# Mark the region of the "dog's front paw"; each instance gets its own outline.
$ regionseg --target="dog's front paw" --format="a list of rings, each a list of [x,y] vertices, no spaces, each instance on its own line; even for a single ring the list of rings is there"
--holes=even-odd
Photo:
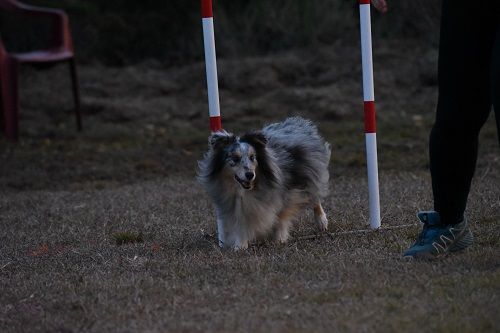
[[[243,242],[235,244],[232,247],[233,251],[234,251],[237,252],[235,251],[246,250],[248,247],[248,242]]]
[[[315,220],[319,230],[322,231],[326,231],[328,228],[328,220],[325,213],[318,215],[315,216]]]

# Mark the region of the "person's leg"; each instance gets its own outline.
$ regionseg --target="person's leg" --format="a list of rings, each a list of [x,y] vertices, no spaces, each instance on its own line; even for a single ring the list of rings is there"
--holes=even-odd
[[[498,23],[496,37],[493,52],[491,70],[491,92],[495,115],[497,130],[497,136],[500,144],[500,23]],[[497,14],[500,16],[500,13]]]
[[[496,28],[487,18],[486,8],[483,1],[443,0],[438,72],[439,94],[435,123],[432,129],[430,139],[430,167],[434,200],[434,208],[439,214],[443,225],[460,223],[463,219],[464,213],[477,158],[478,140],[479,131],[485,122],[491,110],[490,81],[490,68],[493,44]]]
[[[416,242],[404,253],[404,257],[423,258],[430,258],[451,252],[463,250],[473,243],[473,236],[464,215],[468,195],[477,157],[478,135],[491,110],[493,95],[495,95],[495,105],[498,105],[498,88],[491,89],[493,84],[498,87],[498,74],[491,73],[499,68],[499,58],[492,60],[492,52],[498,27],[498,17],[491,15],[493,7],[498,7],[498,0],[486,0],[473,2],[461,0],[443,0],[439,58],[439,97],[435,123],[431,132],[430,147],[431,173],[435,207],[435,211],[419,212],[418,217],[425,225]],[[495,45],[495,53],[499,46]]]

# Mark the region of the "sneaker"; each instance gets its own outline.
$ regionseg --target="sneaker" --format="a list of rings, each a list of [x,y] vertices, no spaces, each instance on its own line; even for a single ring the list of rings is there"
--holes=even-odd
[[[455,252],[463,250],[473,243],[473,236],[465,217],[463,221],[454,225],[442,225],[440,219],[439,213],[434,211],[424,211],[417,214],[418,218],[424,225],[422,231],[414,245],[409,248],[403,255],[404,257],[423,258],[431,258],[444,255],[451,252]]]

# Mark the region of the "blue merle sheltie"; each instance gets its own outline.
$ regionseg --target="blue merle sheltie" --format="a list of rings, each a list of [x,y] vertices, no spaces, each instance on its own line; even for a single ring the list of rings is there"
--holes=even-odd
[[[328,221],[320,201],[327,195],[329,176],[328,166],[331,154],[330,144],[321,137],[316,126],[311,121],[298,117],[291,117],[282,122],[271,124],[262,129],[239,136],[223,131],[213,133],[209,138],[209,150],[199,162],[198,179],[211,198],[215,206],[220,246],[236,249],[246,249],[250,241],[273,233],[276,242],[286,242],[289,236],[290,225],[304,208],[312,207],[314,211],[315,221],[320,230],[327,230]]]

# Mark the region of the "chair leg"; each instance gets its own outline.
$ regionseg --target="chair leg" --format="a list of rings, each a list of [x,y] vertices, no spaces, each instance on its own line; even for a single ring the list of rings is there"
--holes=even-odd
[[[5,58],[0,65],[1,89],[2,104],[4,116],[5,135],[8,140],[13,142],[17,142],[19,133],[18,128],[18,114],[19,110],[18,87],[18,63],[13,58]]]
[[[82,123],[80,107],[80,102],[79,85],[76,67],[76,63],[75,58],[71,58],[69,62],[70,66],[70,70],[72,82],[72,86],[73,94],[75,105],[75,111],[77,127],[78,131],[82,131]]]

